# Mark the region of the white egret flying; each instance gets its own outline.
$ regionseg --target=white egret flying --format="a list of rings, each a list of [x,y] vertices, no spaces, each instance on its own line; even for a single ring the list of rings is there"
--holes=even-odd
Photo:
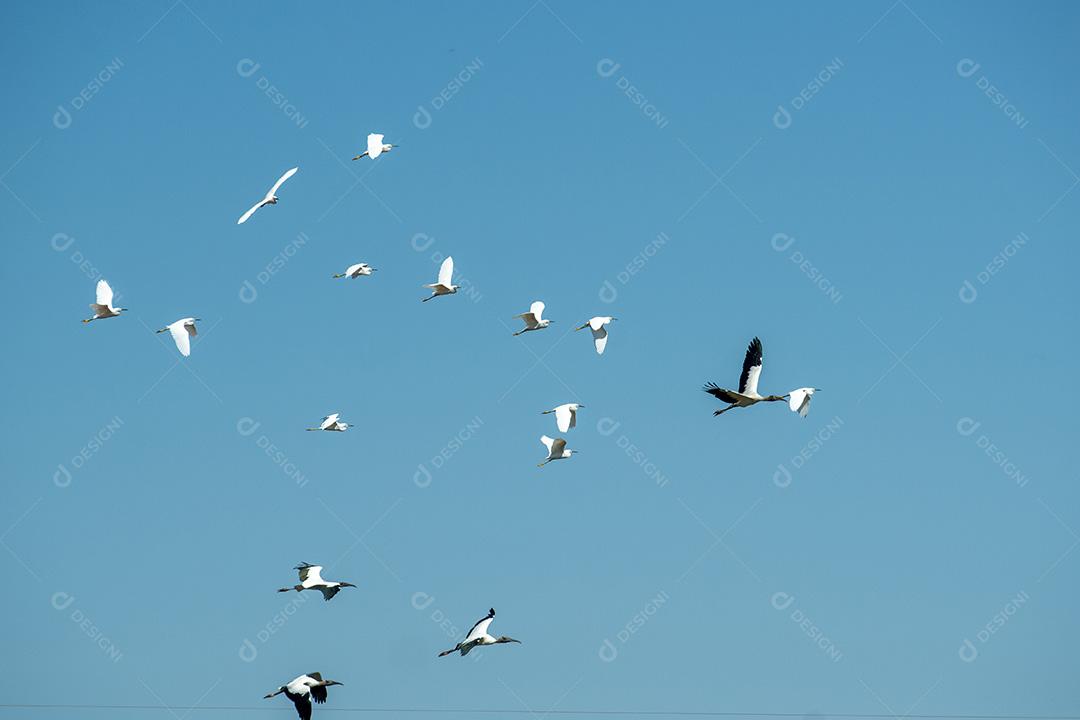
[[[515,315],[514,318],[523,320],[525,327],[518,331],[513,333],[514,337],[520,335],[526,332],[548,328],[552,320],[542,318],[542,314],[545,308],[545,304],[541,301],[537,300],[532,303],[528,312],[519,315]]]
[[[608,336],[608,332],[604,326],[618,319],[617,318],[606,316],[598,316],[592,318],[587,322],[575,330],[581,330],[587,328],[591,329],[594,344],[597,354],[603,355],[606,345]]]
[[[549,410],[543,411],[542,414],[550,414],[554,413],[557,425],[560,432],[566,432],[570,429],[576,427],[576,420],[577,410],[586,406],[576,403],[566,403]]]
[[[439,270],[437,282],[432,284],[427,284],[423,286],[432,290],[432,295],[422,300],[423,303],[438,296],[452,294],[458,292],[459,286],[452,284],[452,277],[454,268],[454,264],[452,256],[448,256],[443,261]]]
[[[190,338],[197,335],[197,331],[195,323],[201,319],[192,317],[181,319],[170,324],[163,328],[156,331],[158,334],[166,332],[170,333],[180,353],[185,357],[190,356]]]
[[[339,413],[333,413],[323,418],[319,427],[307,428],[307,431],[328,431],[343,432],[351,426],[347,423],[339,421]]]
[[[788,400],[790,409],[805,418],[807,416],[812,395],[821,389],[815,388],[801,388],[791,391],[788,395]]]
[[[562,438],[551,438],[544,435],[539,439],[548,449],[548,456],[543,462],[538,464],[537,467],[542,467],[552,461],[560,459],[570,458],[572,454],[579,452],[579,451],[566,448],[566,440]]]
[[[334,685],[343,685],[343,683],[333,680],[323,680],[319,672],[313,672],[297,677],[286,685],[280,686],[275,692],[265,695],[264,700],[283,693],[294,705],[301,720],[310,720],[312,713],[312,701],[321,704],[327,701],[327,688]]]
[[[357,160],[367,156],[374,160],[379,157],[382,153],[387,152],[393,149],[395,145],[383,142],[384,134],[370,133],[367,138],[367,150],[353,157],[352,160]]]
[[[508,643],[520,643],[521,641],[505,636],[495,637],[487,633],[488,629],[495,616],[495,609],[491,608],[488,614],[474,625],[465,639],[453,648],[439,653],[438,658],[457,652],[464,656],[475,647],[485,645]]]
[[[756,336],[750,343],[747,350],[740,379],[738,392],[720,388],[715,383],[707,382],[703,391],[730,405],[713,413],[717,416],[735,407],[747,407],[762,401],[766,402],[785,401],[787,397],[774,395],[763,396],[758,393],[758,383],[762,367],[762,343]]]
[[[95,312],[91,318],[82,320],[83,323],[88,323],[94,320],[116,317],[127,308],[115,308],[112,306],[113,298],[113,291],[105,279],[99,279],[96,288],[96,302],[88,305]]]
[[[283,174],[266,194],[264,198],[257,203],[248,210],[238,219],[237,224],[243,224],[259,209],[264,206],[276,204],[278,200],[276,193],[285,181],[291,177],[298,171],[298,167],[294,167]]]
[[[344,273],[336,274],[332,276],[333,279],[346,278],[354,279],[360,276],[368,276],[377,270],[366,263],[357,263],[348,267]]]
[[[343,587],[356,587],[355,585],[347,582],[326,581],[321,576],[322,566],[304,562],[293,568],[298,571],[300,583],[292,587],[280,588],[277,592],[284,592],[310,590],[316,590],[321,592],[325,601],[330,601]]]

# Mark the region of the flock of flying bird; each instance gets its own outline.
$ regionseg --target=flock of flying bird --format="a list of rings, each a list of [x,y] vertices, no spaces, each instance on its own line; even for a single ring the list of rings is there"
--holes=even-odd
[[[755,336],[748,346],[737,391],[722,388],[711,382],[703,386],[706,392],[727,405],[713,413],[719,415],[738,407],[747,407],[760,402],[786,401],[792,411],[803,417],[807,415],[811,397],[819,389],[810,387],[799,388],[784,395],[761,395],[757,390],[762,367],[762,343]],[[324,680],[318,671],[299,676],[264,697],[271,698],[282,693],[293,703],[301,720],[310,720],[313,703],[326,703],[328,687],[344,684],[335,680]],[[304,562],[294,567],[299,576],[299,584],[277,590],[283,592],[311,590],[320,592],[328,602],[344,588],[356,587],[353,583],[323,580],[321,573],[324,567]],[[506,636],[492,636],[488,630],[495,616],[493,607],[455,647],[438,654],[442,657],[457,652],[463,657],[478,646],[521,642]],[[97,282],[95,302],[90,304],[94,314],[83,323],[120,316],[127,308],[113,307],[114,293],[105,278]],[[191,351],[191,338],[197,335],[196,323],[200,318],[189,317],[178,320],[155,332],[169,332],[179,352],[187,358]],[[432,293],[421,302],[458,292],[460,286],[453,284],[454,260],[448,256],[442,261],[436,282],[425,285]],[[532,303],[528,311],[515,316],[523,322],[523,328],[512,333],[515,336],[548,328],[554,320],[542,317],[546,304],[538,300]],[[618,319],[610,316],[596,316],[577,327],[578,331],[588,328],[591,332],[596,353],[602,355],[605,351],[608,338],[607,326]],[[294,166],[279,178],[262,199],[241,215],[236,224],[245,224],[260,208],[278,203],[277,191],[299,170]],[[541,414],[554,414],[559,433],[566,433],[577,425],[577,412],[585,406],[578,403],[564,403]],[[552,438],[545,434],[540,439],[547,449],[547,456],[537,467],[542,467],[552,461],[569,458],[578,451],[569,449],[564,437]],[[366,150],[351,159],[357,160],[367,156],[373,160],[396,147],[383,141],[384,134],[368,134]],[[309,427],[308,431],[345,432],[351,425],[340,420],[340,413],[333,413],[323,418],[318,427]],[[377,270],[366,263],[361,262],[349,266],[344,272],[332,275],[334,279],[370,276]]]

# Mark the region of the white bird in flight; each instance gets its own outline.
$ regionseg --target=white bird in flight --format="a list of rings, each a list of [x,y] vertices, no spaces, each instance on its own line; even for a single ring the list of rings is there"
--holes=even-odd
[[[548,456],[543,462],[538,464],[537,467],[542,467],[552,461],[561,459],[570,458],[572,454],[579,452],[579,451],[566,448],[566,440],[562,438],[551,438],[543,434],[539,440],[548,448]]]
[[[88,323],[94,320],[116,317],[127,308],[115,308],[112,306],[113,298],[113,291],[105,279],[99,279],[96,288],[96,302],[88,305],[94,312],[94,316],[81,322]]]
[[[332,276],[333,279],[346,278],[354,279],[360,276],[367,276],[378,270],[365,263],[358,263],[348,267],[344,273],[336,274]]]
[[[788,395],[788,400],[790,409],[805,418],[807,416],[812,395],[821,389],[815,388],[801,388],[791,391]]]
[[[576,420],[577,410],[586,406],[575,403],[566,403],[549,410],[541,412],[544,414],[555,414],[557,426],[560,432],[566,432],[571,428],[576,427]]]
[[[321,704],[327,701],[327,688],[334,685],[343,685],[343,683],[333,680],[323,680],[319,672],[313,672],[297,677],[286,685],[280,686],[275,692],[265,695],[264,700],[283,693],[294,705],[301,720],[310,720],[312,713],[312,701]]]
[[[178,320],[155,332],[159,334],[166,332],[170,333],[180,353],[185,357],[190,356],[190,338],[197,335],[197,330],[194,322],[201,320],[198,318],[193,318],[189,317]]]
[[[617,318],[606,316],[598,316],[592,318],[587,322],[575,330],[581,330],[587,328],[591,329],[594,344],[597,354],[603,355],[606,345],[608,336],[608,332],[604,326],[618,319]]]
[[[291,177],[298,171],[298,167],[294,167],[283,174],[266,194],[264,198],[257,203],[248,210],[238,219],[237,224],[244,224],[257,210],[266,205],[276,204],[278,200],[276,193],[285,181]]]
[[[520,335],[526,332],[543,329],[548,327],[552,320],[542,318],[542,314],[545,308],[545,304],[541,301],[537,300],[532,303],[528,312],[513,317],[516,319],[522,319],[525,325],[523,329],[513,333],[514,337]]]
[[[454,265],[452,256],[448,256],[443,261],[439,270],[437,282],[432,284],[427,284],[423,286],[432,290],[432,295],[422,300],[423,303],[438,296],[457,293],[459,285],[452,285],[452,278]]]
[[[736,407],[746,407],[763,401],[767,402],[784,401],[787,397],[774,395],[763,396],[758,393],[758,382],[762,368],[762,343],[756,336],[750,343],[747,350],[740,379],[738,392],[720,388],[713,382],[705,383],[704,391],[724,402],[729,403],[727,407],[714,412],[714,417]]]
[[[354,161],[362,158],[368,156],[372,159],[378,158],[382,153],[387,152],[393,149],[395,145],[383,142],[384,134],[370,133],[367,138],[367,150],[353,157]]]
[[[521,643],[521,641],[505,636],[494,637],[487,632],[495,616],[495,609],[491,608],[488,614],[473,626],[464,640],[451,649],[439,653],[438,658],[457,652],[464,656],[475,647],[485,645],[508,643]]]
[[[316,590],[321,592],[325,601],[330,601],[343,587],[356,587],[356,585],[346,582],[326,581],[321,576],[322,566],[304,562],[293,568],[298,571],[300,583],[292,587],[280,588],[277,592],[284,592],[310,590]]]
[[[347,423],[339,421],[339,413],[333,413],[323,418],[319,427],[311,428],[307,428],[308,431],[330,431],[343,432],[351,426]]]

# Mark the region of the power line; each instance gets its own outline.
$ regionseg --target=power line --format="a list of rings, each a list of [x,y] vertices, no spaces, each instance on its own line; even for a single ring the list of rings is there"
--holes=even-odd
[[[744,717],[767,718],[798,718],[819,717],[829,719],[881,720],[1080,720],[1080,715],[1000,714],[907,714],[899,716],[882,713],[821,713],[712,711],[612,710],[557,709],[537,711],[525,709],[383,708],[340,708],[320,707],[319,712],[362,713],[463,714],[550,715],[668,717]],[[195,711],[242,712],[292,709],[279,706],[175,706],[157,705],[0,703],[0,709],[87,709],[120,710]]]

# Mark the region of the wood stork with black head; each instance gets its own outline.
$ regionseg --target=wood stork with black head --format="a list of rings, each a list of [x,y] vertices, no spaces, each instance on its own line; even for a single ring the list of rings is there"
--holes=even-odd
[[[336,274],[332,276],[333,279],[346,278],[354,279],[361,276],[368,276],[377,270],[366,263],[357,263],[348,267],[344,273]]]
[[[311,428],[307,428],[307,431],[326,431],[343,432],[349,428],[350,424],[339,421],[340,413],[333,413],[323,418],[319,427]]]
[[[82,320],[83,323],[88,323],[94,320],[116,317],[127,308],[112,307],[114,293],[112,289],[105,279],[99,279],[96,288],[96,302],[88,305],[95,312],[91,318]]]
[[[542,314],[545,308],[545,304],[541,301],[537,300],[532,303],[528,312],[513,316],[514,318],[523,320],[525,327],[522,329],[513,333],[514,336],[518,336],[526,332],[545,329],[554,321],[542,318]]]
[[[360,159],[367,156],[374,160],[379,157],[382,153],[387,152],[393,149],[395,145],[383,142],[384,134],[370,133],[367,138],[367,150],[353,157],[353,161]]]
[[[312,672],[298,677],[263,697],[267,699],[283,693],[294,705],[301,720],[310,720],[312,713],[312,702],[321,704],[327,701],[327,688],[336,685],[343,685],[343,683],[333,680],[323,680],[319,672]]]
[[[605,326],[617,320],[617,318],[608,316],[598,316],[592,318],[588,321],[576,329],[577,331],[587,328],[591,329],[595,349],[598,355],[602,355],[606,347],[608,332]]]
[[[546,459],[537,465],[537,467],[542,467],[551,461],[568,458],[581,451],[568,449],[566,446],[566,440],[562,438],[551,438],[543,434],[539,440],[548,448],[548,455]]]
[[[521,643],[521,641],[505,636],[494,637],[488,633],[488,629],[495,616],[495,609],[491,608],[488,614],[474,625],[464,640],[451,649],[439,653],[438,657],[442,657],[458,651],[462,657],[466,655],[475,647],[485,645],[508,643]]]
[[[791,391],[788,395],[789,408],[794,412],[805,418],[807,416],[812,395],[821,390],[817,388],[801,388]]]
[[[583,408],[586,406],[576,403],[566,403],[546,411],[542,411],[542,414],[555,414],[556,423],[560,432],[566,432],[570,429],[576,426],[576,416],[579,408]]]
[[[316,590],[322,592],[325,602],[331,599],[344,587],[357,587],[353,584],[346,582],[326,581],[321,576],[322,566],[316,565],[304,562],[293,568],[298,571],[300,583],[292,587],[280,588],[277,592],[284,592],[310,590]]]
[[[178,350],[182,356],[186,357],[190,356],[190,338],[197,335],[197,330],[194,322],[201,320],[198,318],[182,318],[155,332],[159,334],[166,332],[170,333]]]
[[[425,302],[442,295],[455,294],[458,290],[460,286],[452,284],[452,278],[454,267],[454,262],[452,256],[448,256],[443,261],[439,270],[437,282],[422,286],[432,290],[432,295],[421,300]]]
[[[283,174],[266,194],[263,199],[258,202],[248,210],[238,219],[237,224],[243,224],[259,209],[267,205],[277,204],[279,199],[276,195],[276,193],[282,185],[298,171],[298,167],[294,167]]]
[[[705,383],[704,391],[724,402],[729,403],[728,407],[715,411],[714,417],[736,407],[746,407],[761,402],[786,401],[786,396],[769,395],[764,397],[758,393],[758,383],[762,367],[762,343],[756,336],[750,343],[747,350],[740,379],[738,392],[721,388],[711,382]]]

